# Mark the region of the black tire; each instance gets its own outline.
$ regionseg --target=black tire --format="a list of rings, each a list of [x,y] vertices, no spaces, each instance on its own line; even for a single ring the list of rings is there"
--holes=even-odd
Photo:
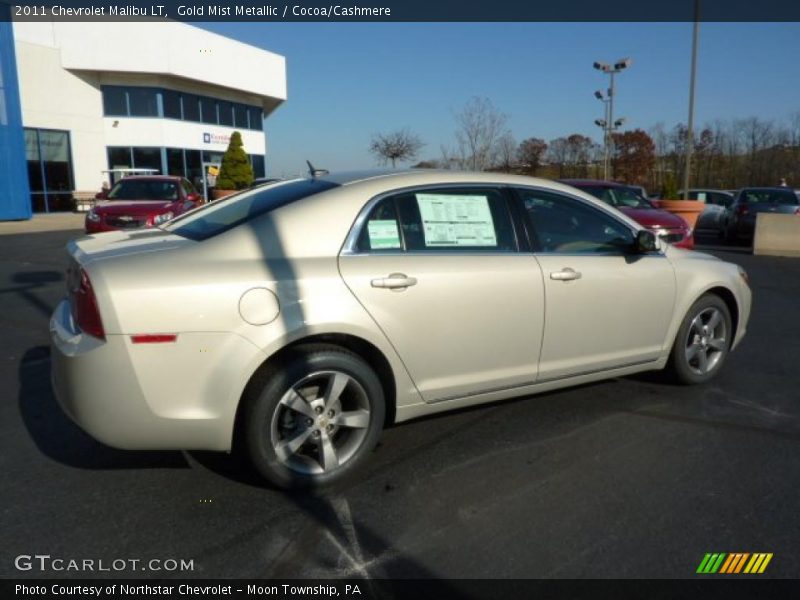
[[[377,443],[383,427],[386,409],[383,389],[380,380],[368,364],[356,354],[337,346],[326,344],[310,344],[294,348],[278,362],[268,366],[255,376],[245,393],[243,436],[247,453],[254,468],[270,482],[283,489],[312,488],[330,485],[350,475],[368,456]],[[323,389],[338,388],[332,381],[347,380],[338,396],[339,406],[324,407],[320,414],[308,413],[308,408],[315,412],[320,406],[320,396],[327,397]],[[325,465],[325,456],[334,456],[335,460]],[[338,421],[349,414],[349,425]],[[305,440],[293,451],[293,443],[301,439]],[[293,389],[307,405],[294,398]],[[333,454],[324,451],[332,447]]]
[[[733,334],[732,321],[727,305],[720,297],[714,294],[706,294],[698,299],[686,314],[676,336],[666,370],[676,382],[687,385],[704,383],[714,378],[720,370],[729,352]],[[719,325],[710,326],[713,315],[719,315]],[[697,327],[706,324],[705,329]],[[701,352],[706,360],[702,361]]]

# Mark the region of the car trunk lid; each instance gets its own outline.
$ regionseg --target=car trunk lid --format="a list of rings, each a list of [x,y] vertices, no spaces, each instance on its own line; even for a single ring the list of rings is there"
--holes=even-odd
[[[117,231],[87,236],[70,241],[68,245],[68,251],[75,260],[82,265],[101,260],[189,246],[198,243],[168,232],[155,228],[145,230],[128,232],[124,231]]]

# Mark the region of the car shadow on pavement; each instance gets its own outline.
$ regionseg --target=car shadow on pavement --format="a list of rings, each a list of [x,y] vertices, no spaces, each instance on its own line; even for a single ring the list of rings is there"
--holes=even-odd
[[[117,450],[104,445],[89,436],[70,420],[57,403],[50,382],[50,349],[44,345],[27,349],[19,364],[19,409],[24,424],[37,447],[44,455],[67,466],[85,469],[190,468],[181,452],[146,452]]]
[[[18,294],[31,305],[48,318],[53,313],[54,308],[38,296],[34,290],[45,290],[49,285],[63,281],[64,277],[61,273],[54,271],[30,271],[28,272],[17,272],[12,277],[12,282],[17,285],[13,287],[0,288],[0,294],[5,294],[14,293]]]

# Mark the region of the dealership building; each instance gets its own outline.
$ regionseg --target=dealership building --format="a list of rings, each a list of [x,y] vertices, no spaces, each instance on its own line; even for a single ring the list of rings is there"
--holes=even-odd
[[[148,169],[164,174],[184,176],[201,187],[204,165],[219,163],[233,131],[239,131],[256,177],[265,175],[267,148],[264,120],[286,99],[285,57],[180,22],[12,22],[0,20],[0,167],[5,175],[0,179],[0,220],[25,219],[33,213],[73,210],[76,200],[98,192],[113,170]]]

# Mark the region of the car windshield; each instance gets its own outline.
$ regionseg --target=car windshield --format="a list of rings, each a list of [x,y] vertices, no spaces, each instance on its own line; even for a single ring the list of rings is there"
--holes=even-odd
[[[300,179],[247,190],[215,201],[171,221],[162,228],[166,230],[186,238],[199,241],[212,237],[277,208],[309,196],[334,188],[339,185],[328,181],[313,179]]]
[[[653,209],[652,204],[642,196],[635,188],[622,187],[590,186],[581,186],[580,189],[592,195],[606,203],[612,206],[621,207]]]
[[[139,200],[170,201],[177,200],[178,196],[178,186],[174,181],[162,180],[132,179],[123,179],[112,188],[107,195],[107,200]]]

